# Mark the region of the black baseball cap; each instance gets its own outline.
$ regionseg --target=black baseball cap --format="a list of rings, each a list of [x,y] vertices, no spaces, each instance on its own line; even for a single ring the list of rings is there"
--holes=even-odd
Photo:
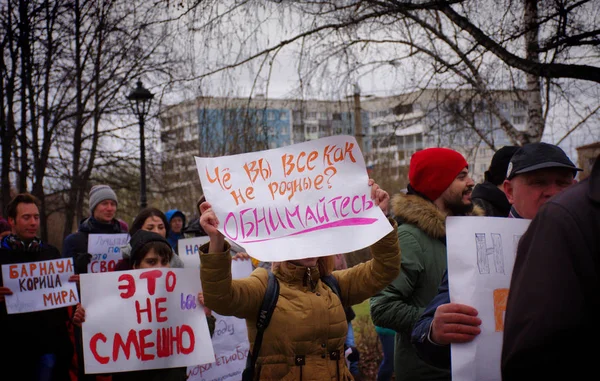
[[[515,152],[510,161],[507,171],[506,179],[510,180],[517,175],[545,168],[565,168],[572,169],[575,176],[577,171],[582,171],[582,169],[576,167],[561,148],[555,145],[540,142],[538,143],[531,143],[525,145]]]

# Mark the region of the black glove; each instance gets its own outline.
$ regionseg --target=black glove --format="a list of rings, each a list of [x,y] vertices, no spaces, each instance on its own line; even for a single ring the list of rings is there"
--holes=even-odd
[[[358,362],[360,357],[360,354],[358,350],[355,346],[351,346],[351,353],[349,353],[346,357],[349,362]]]
[[[76,253],[74,258],[74,262],[75,272],[77,274],[87,273],[88,271],[88,265],[91,261],[92,257],[92,255],[88,253]]]

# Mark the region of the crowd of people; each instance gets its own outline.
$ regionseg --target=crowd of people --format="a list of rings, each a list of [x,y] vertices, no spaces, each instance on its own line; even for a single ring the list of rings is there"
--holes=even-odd
[[[600,164],[595,165],[589,179],[576,181],[579,169],[557,145],[534,143],[519,147],[507,146],[496,151],[483,182],[476,185],[470,176],[468,162],[459,152],[446,148],[430,148],[416,152],[411,158],[407,190],[391,196],[370,179],[371,198],[387,217],[393,231],[369,247],[372,259],[348,268],[343,254],[270,263],[253,260],[254,270],[248,278],[231,280],[231,260],[251,260],[241,247],[224,238],[211,205],[201,196],[196,205],[199,217],[189,221],[179,208],[165,212],[153,207],[142,209],[130,225],[117,218],[118,196],[109,185],[93,185],[88,194],[89,215],[63,242],[62,251],[38,239],[40,219],[37,198],[25,192],[13,198],[0,221],[0,265],[66,258],[73,258],[75,273],[69,280],[78,284],[80,274],[86,273],[92,256],[88,252],[89,234],[130,234],[129,244],[121,248],[122,258],[115,271],[161,267],[184,268],[178,253],[178,240],[189,237],[208,236],[209,242],[200,248],[202,292],[198,296],[205,308],[212,334],[214,323],[211,312],[246,319],[252,356],[243,380],[359,380],[359,356],[347,357],[355,351],[352,306],[369,299],[370,314],[380,341],[383,355],[376,381],[451,380],[451,344],[474,341],[480,333],[482,322],[475,307],[451,302],[448,281],[446,237],[447,216],[482,216],[533,220],[519,244],[506,311],[501,367],[503,380],[544,379],[559,375],[575,375],[593,371],[593,353],[583,343],[594,343],[600,335],[592,324],[600,299],[600,170]],[[3,284],[0,272],[0,320],[3,342],[0,364],[5,373],[14,370],[15,380],[61,381],[66,380],[186,380],[185,368],[162,369],[98,375],[85,373],[81,327],[87,316],[82,305],[21,314],[8,314],[3,300],[14,292]],[[270,323],[257,340],[264,299],[273,278],[278,286]]]

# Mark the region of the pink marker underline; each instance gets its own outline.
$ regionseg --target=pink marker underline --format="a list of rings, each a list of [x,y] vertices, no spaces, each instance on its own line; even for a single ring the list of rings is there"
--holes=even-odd
[[[349,218],[344,220],[340,220],[317,226],[304,230],[300,231],[284,236],[268,238],[258,240],[238,241],[241,243],[255,243],[267,241],[284,238],[307,233],[314,231],[344,226],[369,225],[377,222],[377,218]]]

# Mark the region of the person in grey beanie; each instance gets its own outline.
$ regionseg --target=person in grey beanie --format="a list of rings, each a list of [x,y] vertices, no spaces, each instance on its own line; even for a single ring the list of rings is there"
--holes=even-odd
[[[118,203],[117,197],[114,191],[107,185],[96,185],[91,188],[88,196],[90,215],[91,216],[81,221],[77,232],[71,234],[65,238],[63,245],[62,256],[66,258],[70,257],[74,259],[74,263],[77,264],[80,254],[87,254],[88,248],[88,238],[89,234],[111,234],[126,233],[119,222],[115,217]],[[83,266],[79,266],[81,271],[76,268],[77,273],[85,272]],[[81,261],[85,260],[82,257]]]
[[[127,233],[115,217],[117,210],[118,201],[117,196],[110,186],[106,185],[94,185],[90,191],[88,197],[90,216],[81,221],[77,232],[71,234],[66,237],[63,244],[62,256],[65,258],[72,257],[76,274],[87,273],[87,266],[91,259],[91,255],[88,252],[88,244],[89,234],[112,234]],[[80,328],[75,327],[75,346],[78,356],[78,381],[96,380],[94,375],[85,375],[84,370]]]

